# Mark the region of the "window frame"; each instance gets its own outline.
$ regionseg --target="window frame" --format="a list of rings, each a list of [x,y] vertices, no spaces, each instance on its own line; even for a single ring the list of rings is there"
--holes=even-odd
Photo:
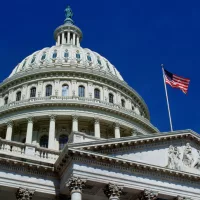
[[[64,97],[69,96],[69,85],[67,84],[63,84],[62,87],[62,96]],[[63,95],[63,87],[64,87],[67,86],[66,95]]]
[[[51,84],[47,84],[49,85],[46,85],[45,90],[45,95],[46,97],[51,96],[52,96],[53,88]],[[51,87],[51,88],[50,92],[46,90],[50,89],[47,87]]]
[[[36,87],[31,87],[30,90],[30,98],[35,98],[36,96]],[[35,89],[35,92],[31,91],[34,89]],[[35,95],[32,95],[33,94]]]
[[[81,97],[85,97],[85,86],[81,85],[78,87],[78,96]]]
[[[22,95],[21,91],[17,91],[16,94],[16,101],[21,101],[21,95]],[[20,94],[20,95],[19,96],[19,94]]]
[[[94,98],[96,99],[100,99],[101,95],[100,89],[96,88],[94,90]]]
[[[112,93],[109,93],[109,103],[114,103],[114,95]],[[111,97],[113,97],[111,98]],[[111,99],[112,99],[112,100]]]

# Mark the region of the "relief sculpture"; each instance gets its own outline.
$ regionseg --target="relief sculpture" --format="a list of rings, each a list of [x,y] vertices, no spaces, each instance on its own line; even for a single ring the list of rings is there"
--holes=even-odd
[[[189,143],[187,143],[183,153],[183,162],[186,166],[191,167],[194,161],[193,154],[192,153],[192,149]]]
[[[172,169],[177,170],[190,172],[195,173],[200,173],[200,150],[197,150],[191,147],[190,143],[187,143],[185,146],[181,147],[176,147],[172,145],[169,146],[168,153],[168,163],[166,167]]]

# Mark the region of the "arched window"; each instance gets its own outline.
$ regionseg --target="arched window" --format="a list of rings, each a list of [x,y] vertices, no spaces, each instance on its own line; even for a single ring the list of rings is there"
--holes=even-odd
[[[40,147],[47,148],[48,148],[48,136],[47,135],[43,135],[40,139]]]
[[[114,95],[111,93],[109,93],[109,101],[110,103],[114,103]]]
[[[65,58],[68,58],[69,57],[69,53],[68,50],[65,50],[64,55]]]
[[[46,88],[46,96],[51,96],[52,94],[52,85],[47,85]]]
[[[36,56],[37,55],[34,55],[31,61],[31,65],[32,64],[35,62]]]
[[[4,100],[4,105],[7,105],[8,103],[8,97],[5,97]]]
[[[36,97],[36,87],[32,87],[30,90],[30,97],[33,98],[31,97]]]
[[[92,60],[92,59],[90,55],[91,54],[87,54],[87,59],[90,63]]]
[[[53,53],[52,58],[55,59],[57,58],[57,53],[56,49]]]
[[[100,99],[100,90],[96,88],[94,91],[94,98],[99,99]]]
[[[67,145],[68,140],[68,136],[66,135],[60,135],[59,140],[59,150],[62,150],[64,147],[66,143]]]
[[[125,107],[125,100],[123,98],[121,101],[121,106],[124,107]]]
[[[46,52],[44,52],[41,58],[42,61],[46,59]]]
[[[16,93],[16,101],[20,101],[21,99],[21,91],[20,91]]]
[[[62,88],[62,96],[68,96],[69,88],[69,86],[67,85],[63,85]]]
[[[83,86],[79,86],[79,92],[78,90],[79,97],[85,97],[85,87]]]

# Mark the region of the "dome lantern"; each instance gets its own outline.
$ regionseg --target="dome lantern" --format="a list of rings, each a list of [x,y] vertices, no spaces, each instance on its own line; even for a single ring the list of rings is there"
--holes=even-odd
[[[64,24],[60,26],[55,30],[54,34],[54,38],[56,41],[56,46],[65,45],[72,45],[80,47],[80,42],[82,39],[82,32],[78,27],[74,25],[74,23],[73,18],[72,20],[73,14],[72,10],[69,5],[65,10],[65,14],[66,18],[64,21]]]

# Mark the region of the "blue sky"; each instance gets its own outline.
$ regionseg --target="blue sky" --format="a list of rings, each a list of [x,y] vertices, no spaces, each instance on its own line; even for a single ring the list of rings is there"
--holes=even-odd
[[[129,0],[124,1],[116,0],[71,0],[67,1],[37,0],[25,0],[15,1],[1,1],[0,23],[1,25],[0,37],[1,41],[0,50],[1,67],[0,82],[7,77],[15,66],[25,57],[37,50],[54,45],[53,32],[57,26],[63,24],[64,18],[64,10],[68,4],[72,7],[74,14],[74,18],[76,25],[82,29],[84,37],[81,46],[96,51],[109,60],[119,70],[125,81],[139,93],[145,100],[149,108],[151,116],[151,122],[161,131],[169,131],[169,122],[160,63],[164,63],[166,68],[173,73],[190,78],[191,82],[188,94],[184,95],[180,90],[171,88],[167,86],[168,90],[173,124],[175,130],[192,129],[197,132],[200,132],[200,122],[199,85],[200,61],[199,57],[200,39],[200,1],[172,0],[165,1],[155,0],[139,0],[141,1]]]

